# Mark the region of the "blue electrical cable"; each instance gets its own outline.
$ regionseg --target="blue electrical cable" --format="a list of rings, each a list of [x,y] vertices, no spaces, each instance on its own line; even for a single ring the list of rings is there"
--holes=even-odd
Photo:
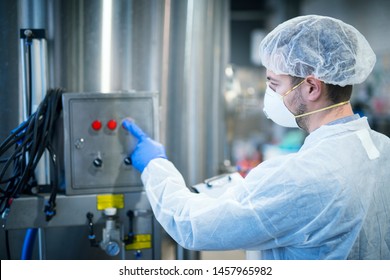
[[[22,250],[21,259],[22,260],[30,260],[32,259],[32,255],[37,232],[38,231],[37,228],[31,228],[27,229],[26,233]]]

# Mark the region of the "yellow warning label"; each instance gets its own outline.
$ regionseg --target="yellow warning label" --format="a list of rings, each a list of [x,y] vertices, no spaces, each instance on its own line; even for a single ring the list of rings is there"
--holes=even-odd
[[[107,208],[115,208],[120,209],[124,208],[124,195],[122,194],[104,194],[102,195],[97,195],[97,209],[99,210],[103,210]]]
[[[134,236],[134,242],[130,244],[127,244],[125,247],[126,250],[134,250],[147,249],[152,248],[152,239],[151,234],[139,234]]]

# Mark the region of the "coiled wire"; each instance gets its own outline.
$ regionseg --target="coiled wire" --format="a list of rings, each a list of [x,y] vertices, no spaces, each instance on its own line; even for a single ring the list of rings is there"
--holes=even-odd
[[[16,128],[12,130],[8,137],[1,143],[0,148],[0,214],[3,218],[8,212],[14,199],[25,193],[32,194],[32,188],[37,187],[37,183],[34,174],[34,172],[42,156],[46,150],[49,152],[50,160],[53,170],[57,170],[57,163],[55,147],[52,144],[56,126],[56,121],[60,115],[62,110],[61,98],[63,90],[59,88],[55,89],[49,89],[45,97],[39,105],[36,111],[32,114],[22,123]],[[55,200],[57,191],[58,179],[55,171],[50,183],[51,189],[51,195],[45,207],[46,218],[48,220],[55,215]]]

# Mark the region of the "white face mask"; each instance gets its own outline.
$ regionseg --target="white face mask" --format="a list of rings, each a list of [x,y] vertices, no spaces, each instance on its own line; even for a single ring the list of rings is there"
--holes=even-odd
[[[345,101],[325,107],[320,109],[305,113],[295,116],[291,113],[285,105],[283,101],[283,97],[290,93],[302,84],[304,80],[286,92],[283,96],[277,93],[273,90],[267,85],[264,100],[264,106],[263,111],[268,119],[270,119],[280,126],[295,128],[299,128],[299,127],[296,121],[297,118],[305,117],[310,115],[330,109],[348,104],[350,100]]]
[[[280,95],[273,90],[267,85],[264,100],[264,106],[263,110],[267,118],[270,119],[279,125],[286,127],[298,128],[298,126],[294,115],[288,110],[283,101],[283,96]]]

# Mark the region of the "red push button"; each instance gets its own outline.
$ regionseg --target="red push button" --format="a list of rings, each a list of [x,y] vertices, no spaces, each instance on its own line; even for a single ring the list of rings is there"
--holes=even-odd
[[[110,130],[115,130],[117,126],[117,122],[114,120],[109,120],[107,124],[107,128]]]
[[[97,120],[96,120],[92,122],[91,126],[93,130],[97,131],[101,129],[102,128],[102,124],[101,121]]]

